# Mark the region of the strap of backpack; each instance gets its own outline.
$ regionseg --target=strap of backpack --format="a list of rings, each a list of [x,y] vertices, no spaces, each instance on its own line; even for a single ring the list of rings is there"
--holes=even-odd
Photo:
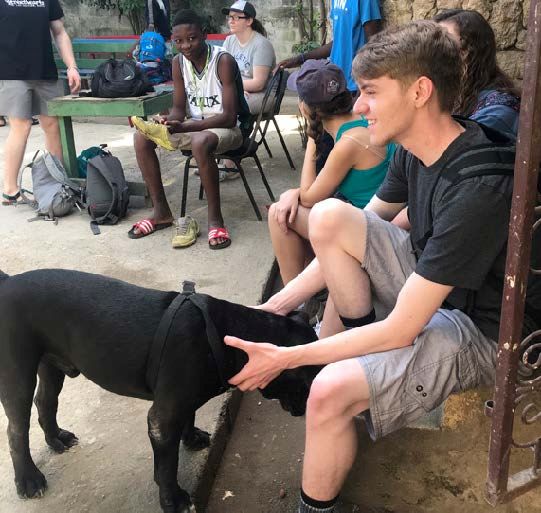
[[[514,145],[495,146],[483,144],[472,148],[451,161],[438,177],[430,193],[430,208],[428,214],[430,218],[429,225],[432,227],[433,219],[432,211],[435,191],[443,175],[451,182],[442,193],[442,198],[450,188],[467,179],[484,176],[514,176],[515,149]],[[466,289],[466,304],[464,310],[468,316],[475,306],[476,296],[476,291]],[[423,250],[428,240],[432,236],[433,232],[431,228],[415,245]],[[443,306],[457,308],[450,301],[446,300]],[[421,255],[416,253],[417,259]],[[491,157],[487,160],[487,154]]]
[[[464,180],[476,177],[487,176],[512,176],[514,172],[515,150],[515,145],[494,146],[493,144],[483,144],[472,147],[468,150],[449,162],[444,169],[438,176],[430,192],[429,199],[430,210],[428,212],[429,217],[427,225],[432,226],[433,220],[433,203],[436,190],[442,178],[444,177],[451,183],[442,193],[442,197],[446,194],[449,189]],[[416,256],[419,257],[428,240],[433,235],[431,229],[418,240],[414,241],[414,245],[416,249]],[[491,157],[487,163],[487,154]]]
[[[49,172],[54,179],[66,187],[70,189],[79,196],[81,196],[81,187],[77,184],[70,180],[60,160],[53,155],[48,152],[44,152],[44,162]]]
[[[102,216],[95,218],[95,223],[100,223],[108,219],[114,224],[118,221],[118,216],[111,213],[113,209],[117,206],[119,199],[118,188],[116,184],[110,182],[106,179],[111,187],[113,195],[113,199],[110,206],[109,210]]]
[[[92,220],[90,222],[90,226],[91,230],[94,235],[98,235],[102,233],[101,232],[99,226],[96,221]]]
[[[115,208],[119,201],[119,196],[118,189],[117,185],[109,180],[108,176],[104,173],[94,164],[94,167],[99,170],[102,176],[106,181],[110,187],[112,192],[113,198],[111,202],[110,206],[108,210],[104,215],[97,218],[93,218],[89,208],[88,211],[92,218],[90,225],[91,230],[94,235],[99,235],[101,232],[99,227],[99,223],[101,223],[107,219],[110,219],[114,225],[118,220],[118,216],[112,214],[112,210]],[[112,154],[109,152],[103,152],[105,153]]]
[[[455,185],[462,181],[473,177],[495,175],[513,176],[514,172],[515,154],[516,149],[514,145],[492,146],[494,145],[479,145],[465,152],[451,162],[446,167],[441,176],[445,176],[450,178],[451,186]]]
[[[36,201],[29,198],[27,194],[33,195],[33,191],[23,188],[22,184],[24,172],[27,168],[32,168],[33,165],[41,150],[38,150],[34,155],[31,162],[27,164],[23,167],[19,173],[17,180],[17,184],[23,203],[30,205],[32,208],[36,209],[37,205]]]

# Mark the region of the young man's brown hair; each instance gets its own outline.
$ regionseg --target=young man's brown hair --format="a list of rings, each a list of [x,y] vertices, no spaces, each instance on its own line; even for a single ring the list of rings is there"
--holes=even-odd
[[[413,81],[422,76],[429,78],[435,84],[439,105],[444,112],[452,112],[456,97],[460,89],[461,63],[458,47],[445,30],[436,23],[428,20],[418,20],[403,26],[390,28],[377,34],[357,53],[352,66],[352,73],[355,80],[362,79],[375,79],[384,76],[397,80],[405,86],[409,86]]]

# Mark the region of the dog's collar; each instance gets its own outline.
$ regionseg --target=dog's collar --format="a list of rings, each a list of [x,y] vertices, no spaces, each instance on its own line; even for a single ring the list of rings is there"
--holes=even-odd
[[[147,364],[146,377],[147,385],[151,391],[154,391],[158,376],[164,351],[174,318],[179,310],[186,300],[188,300],[199,309],[204,319],[206,328],[207,336],[212,354],[215,361],[221,384],[220,393],[225,392],[230,386],[227,382],[223,373],[226,366],[225,355],[223,340],[220,339],[214,323],[210,317],[207,306],[200,295],[195,293],[195,283],[184,280],[182,292],[177,295],[163,315],[153,340]]]

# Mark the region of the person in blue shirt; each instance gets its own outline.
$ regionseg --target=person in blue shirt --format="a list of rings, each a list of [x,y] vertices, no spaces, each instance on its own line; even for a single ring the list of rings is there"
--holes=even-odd
[[[375,0],[332,0],[329,17],[332,24],[333,40],[320,47],[284,60],[278,63],[279,68],[292,68],[301,66],[306,60],[330,58],[330,61],[340,67],[347,78],[348,88],[352,93],[356,93],[357,88],[351,74],[351,65],[357,51],[367,42],[369,38],[380,30],[381,15],[379,2]]]
[[[463,86],[456,104],[454,113],[471,119],[516,138],[517,133],[520,104],[520,93],[509,76],[499,68],[496,59],[496,41],[494,32],[490,25],[479,12],[473,10],[451,9],[435,15],[434,20],[446,28],[459,46],[463,62]]]
[[[171,15],[170,0],[152,0],[154,24],[155,31],[161,34],[167,42],[171,37],[171,28],[170,17]],[[149,18],[150,20],[148,2],[145,2],[145,17],[147,28],[149,25]]]
[[[323,59],[330,58],[330,61],[340,67],[346,76],[348,89],[355,98],[357,94],[357,88],[351,74],[351,65],[356,53],[373,35],[381,30],[381,15],[379,1],[375,0],[332,0],[329,15],[332,26],[333,40],[328,43],[310,51],[302,53],[279,62],[276,68],[292,68],[301,66],[308,59]],[[327,158],[333,148],[334,142],[330,134],[324,134],[320,139],[317,146],[318,158],[316,162],[316,170],[318,174],[324,166]]]

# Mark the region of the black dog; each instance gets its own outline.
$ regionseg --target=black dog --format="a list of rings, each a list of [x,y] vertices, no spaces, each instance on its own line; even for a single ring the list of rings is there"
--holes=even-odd
[[[223,391],[227,380],[239,371],[248,360],[245,352],[223,345],[224,335],[231,335],[253,341],[292,345],[308,343],[317,338],[305,320],[295,316],[283,317],[199,294],[193,296],[194,300],[179,301],[178,293],[147,289],[103,276],[65,270],[38,270],[10,277],[0,271],[0,398],[9,421],[8,436],[18,495],[27,498],[42,496],[47,482],[30,457],[28,436],[31,407],[38,374],[40,379],[35,401],[46,442],[55,451],[62,452],[78,442],[74,434],[59,428],[56,418],[58,399],[65,375],[72,377],[82,374],[102,387],[114,393],[154,401],[148,413],[148,431],[154,454],[154,478],[159,487],[161,506],[166,513],[184,513],[191,510],[191,497],[177,484],[178,449],[181,439],[188,448],[201,449],[209,444],[208,434],[194,427],[194,412],[210,399]],[[312,366],[284,372],[263,390],[264,397],[279,399],[282,407],[294,415],[304,415],[310,384],[318,369]],[[212,349],[207,333],[213,332],[221,347]],[[158,343],[157,330],[166,334]],[[171,304],[180,306],[173,313]],[[221,353],[218,365],[215,353]],[[149,373],[149,367],[154,367],[155,373]]]

